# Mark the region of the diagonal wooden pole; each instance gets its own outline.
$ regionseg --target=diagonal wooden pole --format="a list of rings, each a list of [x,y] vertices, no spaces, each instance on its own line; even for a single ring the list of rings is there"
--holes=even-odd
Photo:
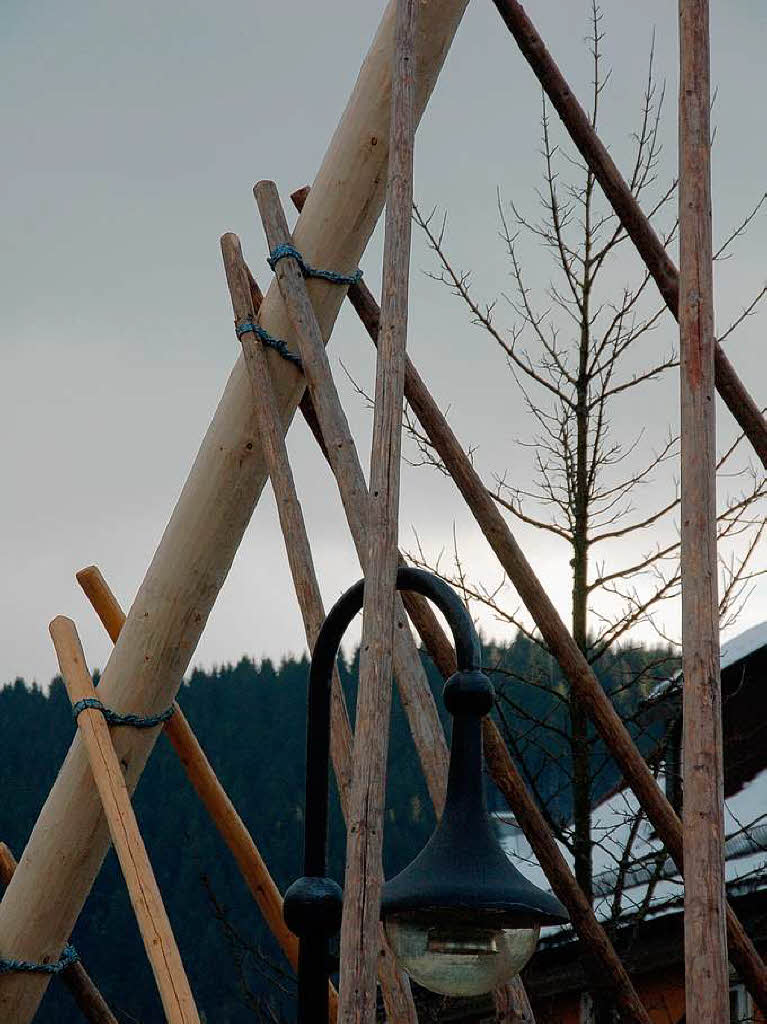
[[[708,0],[679,0],[680,38],[679,126],[680,328],[681,466],[681,556],[683,695],[684,860],[685,866],[684,908],[686,1017],[688,1024],[719,1024],[730,1016],[725,905],[724,821],[716,515],[716,449],[714,367],[714,327],[710,144],[710,57]]]
[[[305,281],[295,259],[282,259],[276,266],[275,275],[288,311],[298,332],[297,339],[312,404],[338,487],[355,547],[363,572],[367,574],[368,544],[368,489],[355,445],[333,381],[330,365]],[[443,730],[418,652],[409,633],[404,609],[398,595],[395,604],[397,615],[393,659],[397,684],[430,795],[437,817],[441,815],[447,775],[448,753]],[[270,249],[292,242],[287,223],[274,182],[258,182],[254,190]]]
[[[299,328],[299,346],[310,386],[301,401],[301,410],[336,479],[351,534],[363,567],[367,553],[365,513],[368,493],[360,461],[335,386],[304,280],[300,272],[291,273],[290,266],[277,270],[288,310]],[[447,748],[435,704],[402,608],[398,611],[394,645],[394,665],[399,690],[436,813],[441,813],[446,785]],[[254,190],[262,213],[270,247],[291,242],[286,221],[273,183],[261,182]],[[534,1024],[534,1018],[520,978],[514,978],[496,998],[506,1017],[498,1017],[514,1024]],[[406,591],[400,596],[408,612],[431,624],[453,657],[452,645],[440,628],[428,600]],[[248,270],[250,291],[254,310],[258,310],[262,297],[259,287]],[[313,393],[321,410],[315,408]],[[400,553],[400,564],[407,564]]]
[[[103,805],[111,836],[158,989],[168,1024],[201,1024],[176,943],[135,817],[119,761],[113,746],[109,727],[100,710],[86,706],[77,717],[77,726],[84,739],[94,784]],[[63,615],[52,620],[49,628],[66,688],[72,704],[97,698],[74,623]]]
[[[387,751],[389,731],[398,544],[401,444],[405,356],[407,333],[413,187],[413,91],[417,0],[398,0],[393,64],[390,142],[383,263],[382,306],[377,361],[368,507],[368,551],[365,580],[359,680],[347,840],[343,911],[340,941],[339,1020],[344,1024],[373,1024],[376,1014],[375,937],[379,924],[383,877],[382,856]]]
[[[61,982],[66,986],[84,1017],[91,1024],[118,1024],[117,1020],[97,987],[80,960],[65,967],[60,975]],[[17,862],[10,849],[4,842],[0,842],[0,884],[7,887],[17,867]]]
[[[313,650],[325,613],[302,511],[295,486],[272,386],[264,347],[251,330],[239,335],[251,382],[259,429],[274,493],[295,590],[304,623],[308,650]],[[343,818],[348,819],[350,786],[352,767],[352,731],[338,672],[334,666],[331,695],[331,756],[338,785]],[[417,1017],[407,977],[399,970],[379,924],[377,969],[388,1020],[394,1024],[415,1024]],[[236,234],[225,234],[221,240],[222,255],[237,328],[254,321],[256,314],[253,292],[257,287],[249,276]]]
[[[168,706],[175,696],[265,482],[266,468],[258,442],[251,390],[243,359],[238,359],[173,514],[133,604],[124,629],[104,671],[100,685],[105,702],[117,710],[148,713]],[[77,737],[47,800],[0,908],[0,948],[31,961],[58,954],[72,928],[109,846],[108,832],[98,798],[87,783],[85,751]],[[313,265],[347,271],[356,267],[382,209],[387,160],[394,5],[389,3],[316,178],[314,196],[297,223],[294,241]],[[468,0],[422,0],[417,43],[416,120],[423,113]],[[5,1024],[30,1024],[48,982],[43,976],[0,976],[0,1019]],[[295,369],[270,354],[272,378],[283,423],[288,426],[305,384]],[[135,787],[156,738],[144,735],[114,737],[130,791]],[[309,286],[324,339],[328,339],[343,298],[343,288],[315,280]],[[277,287],[272,287],[264,302],[260,321],[273,335],[295,342]]]
[[[216,775],[180,706],[174,702],[174,715],[163,724],[163,729],[180,761],[189,780],[235,860],[245,882],[261,911],[267,924],[289,962],[296,969],[298,949],[297,940],[284,923],[282,897],[257,846]],[[113,642],[117,641],[126,619],[124,612],[97,566],[90,566],[76,573],[76,579]],[[337,1010],[337,992],[330,990],[330,1003],[332,1016]]]
[[[679,272],[591,123],[519,0],[493,0],[502,18],[561,119],[573,142],[591,169],[627,233],[632,240],[672,314],[679,320]],[[760,409],[740,379],[721,345],[717,343],[714,350],[716,388],[733,416],[751,443],[763,465],[767,468],[767,423]]]
[[[421,425],[457,486],[488,542],[504,568],[573,688],[580,695],[599,732],[681,872],[683,868],[683,832],[681,823],[661,791],[623,724],[518,545],[509,527],[412,362],[408,358],[405,373],[405,395]],[[759,1008],[767,1014],[767,969],[732,908],[728,903],[726,913],[729,956]],[[361,282],[349,289],[349,298],[374,344],[377,340],[380,311],[369,289]],[[549,879],[560,898],[568,905],[564,888],[560,892],[551,875]],[[300,189],[294,195],[294,201],[299,205],[308,190]],[[595,934],[594,952],[601,939]]]

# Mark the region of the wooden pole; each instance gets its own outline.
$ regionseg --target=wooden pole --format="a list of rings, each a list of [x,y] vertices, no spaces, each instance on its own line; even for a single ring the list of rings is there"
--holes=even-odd
[[[297,340],[312,403],[339,491],[360,564],[367,576],[368,540],[368,491],[358,454],[332,376],[330,366],[305,280],[294,259],[283,259],[277,264],[275,274],[289,313],[297,330]],[[404,609],[399,595],[395,601],[396,623],[393,658],[396,680],[432,802],[438,818],[443,807],[447,774],[448,752],[435,702],[428,685],[418,652],[408,628]],[[283,210],[274,183],[265,181],[257,184],[254,190],[270,248],[292,242]]]
[[[368,557],[366,562],[359,680],[347,840],[344,897],[340,942],[339,1019],[343,1024],[374,1024],[376,1013],[375,937],[379,924],[383,878],[382,855],[393,658],[398,537],[404,372],[407,332],[413,186],[413,91],[417,0],[398,0],[392,83],[391,120],[383,264],[382,308],[377,359],[368,509]]]
[[[179,705],[175,702],[173,716],[164,723],[163,728],[186,773],[189,780],[235,860],[245,882],[263,915],[265,921],[293,969],[298,969],[298,941],[284,923],[282,897],[257,846],[216,775]],[[116,642],[125,620],[125,613],[96,565],[78,571],[76,578],[111,639]],[[330,985],[329,999],[331,1022],[336,1020],[338,999],[335,989]]]
[[[579,695],[599,732],[680,871],[683,867],[683,836],[681,823],[661,791],[626,729],[526,559],[498,508],[411,361],[407,358],[405,374],[405,395],[421,425],[457,486],[487,540],[523,601],[575,692]],[[726,912],[729,956],[759,1008],[767,1014],[767,972],[762,960],[729,903]],[[377,339],[379,312],[375,299],[365,285],[361,282],[349,289],[349,298],[375,345]],[[294,193],[294,201],[299,202],[306,189]],[[565,896],[557,890],[557,895],[566,903]]]
[[[681,466],[681,574],[682,588],[684,840],[685,886],[684,893],[686,1018],[689,1024],[718,1024],[730,1016],[725,907],[723,769],[717,572],[713,274],[711,210],[709,0],[679,0],[680,36],[679,136],[680,328]]]
[[[240,339],[252,387],[260,435],[273,488],[295,590],[302,616],[309,650],[313,650],[325,613],[305,524],[292,473],[263,345],[252,332],[243,333]],[[331,696],[331,756],[338,785],[343,818],[348,818],[353,736],[337,667],[333,668]],[[408,980],[398,968],[379,923],[377,964],[388,1021],[415,1024],[417,1017]],[[221,239],[222,254],[236,325],[253,322],[256,315],[254,296],[257,286],[248,272],[237,236],[228,232]]]
[[[672,314],[679,320],[679,273],[658,236],[598,135],[522,5],[516,0],[493,0],[502,18],[561,119],[573,142],[591,169],[627,233],[632,240]],[[721,345],[715,344],[715,374],[716,388],[733,416],[754,448],[763,465],[767,468],[767,423],[760,409],[740,379]]]
[[[299,344],[310,384],[301,402],[301,410],[336,479],[350,529],[363,567],[367,552],[365,518],[367,490],[361,465],[338,397],[302,276],[298,272],[282,281],[286,303],[300,329]],[[405,627],[406,620],[403,606],[395,635],[394,664],[400,693],[436,813],[441,814],[446,786],[447,749],[435,705],[412,637]],[[261,182],[254,191],[260,207],[271,247],[290,241],[287,224],[273,183]],[[534,1019],[521,981],[515,977],[496,997],[510,1022],[523,1024]],[[427,600],[407,591],[401,597],[409,612],[435,624],[437,633],[452,656],[452,645],[440,628]],[[247,270],[253,308],[257,313],[262,297],[260,288]],[[302,206],[309,188],[294,194],[294,201]],[[314,392],[323,411],[318,415],[312,396]],[[400,564],[406,564],[400,552]]]
[[[243,360],[239,358],[124,628],[99,684],[104,702],[117,709],[149,713],[171,704],[267,478],[259,446],[251,390]],[[88,783],[84,748],[78,736],[43,809],[0,908],[0,946],[32,961],[58,953],[71,931],[108,848],[108,834],[98,798]],[[395,6],[390,2],[314,183],[315,191],[296,227],[295,243],[313,265],[347,271],[357,266],[382,208],[388,151],[391,67]],[[423,112],[468,0],[422,0],[417,47],[416,118]],[[30,1024],[48,981],[35,975],[0,976],[0,1019],[6,1024]],[[268,356],[282,422],[287,426],[305,386],[300,374],[276,355]],[[135,787],[155,738],[123,729],[114,737],[120,760],[127,765],[126,781],[130,791]],[[345,290],[321,280],[309,284],[324,339],[329,336]],[[293,344],[295,338],[276,286],[265,298],[260,320],[267,330]]]
[[[61,982],[67,987],[84,1018],[92,1024],[118,1024],[107,1003],[81,962],[77,961],[64,968],[60,975]],[[9,847],[0,841],[0,884],[7,887],[17,867],[17,863]]]
[[[119,860],[165,1013],[169,1024],[201,1024],[175,940],[134,814],[119,762],[112,743],[109,727],[99,709],[85,708],[77,718],[78,729],[83,737],[95,785],[103,805],[114,847]],[[66,688],[73,704],[96,696],[74,623],[60,615],[52,621],[49,628]]]

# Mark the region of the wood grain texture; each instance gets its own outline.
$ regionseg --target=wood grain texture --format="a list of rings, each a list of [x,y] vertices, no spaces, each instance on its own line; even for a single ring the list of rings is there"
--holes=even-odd
[[[305,523],[290,464],[263,345],[251,331],[240,338],[253,390],[259,430],[277,506],[295,590],[304,625],[308,649],[312,652],[325,614]],[[352,732],[338,671],[334,666],[331,693],[331,757],[338,786],[342,812],[347,819],[352,768]],[[245,263],[237,236],[229,233],[221,238],[222,255],[236,324],[253,321],[257,313],[259,290]],[[398,968],[379,925],[377,967],[388,1019],[393,1022],[416,1021],[416,1014],[408,980]],[[336,1018],[338,1007],[336,997],[330,1010],[332,1019]]]
[[[716,434],[715,425],[713,267],[711,210],[709,0],[679,0],[680,34],[679,136],[680,338],[681,462],[681,557],[683,692],[684,861],[685,865],[684,909],[686,1018],[689,1024],[718,1024],[730,1016],[725,907],[723,774],[716,525]]]
[[[59,976],[61,982],[70,992],[85,1020],[92,1024],[118,1024],[117,1020],[97,987],[80,960],[65,967]],[[6,888],[15,872],[17,863],[13,854],[5,843],[0,842],[0,883]]]
[[[113,844],[123,873],[131,902],[169,1024],[201,1024],[176,943],[135,817],[119,760],[112,743],[109,727],[98,709],[84,709],[77,718],[78,729],[83,738],[94,782],[103,806]],[[49,628],[68,695],[73,703],[96,696],[74,623],[60,615],[52,621]]]
[[[126,625],[99,683],[105,702],[117,710],[150,713],[168,706],[175,696],[266,480],[266,469],[259,445],[249,379],[242,358],[236,363],[173,514],[128,615]],[[86,783],[87,762],[81,739],[77,737],[37,822],[0,909],[0,948],[12,948],[29,960],[55,954],[67,940],[108,848],[108,833],[98,797]],[[394,6],[389,3],[316,177],[312,196],[296,226],[294,241],[313,265],[349,271],[356,267],[382,210],[387,159]],[[417,51],[416,115],[423,113],[468,0],[421,0]],[[43,976],[0,976],[0,1019],[6,1024],[30,1024],[48,982]],[[299,374],[276,355],[268,357],[283,424],[289,424],[305,385]],[[126,780],[131,791],[136,785],[155,739],[143,733],[114,737],[119,757],[127,765]],[[324,339],[330,335],[345,290],[314,280],[309,285]],[[265,328],[294,344],[294,335],[277,287],[270,287],[260,317]]]
[[[679,320],[679,273],[661,241],[608,152],[529,17],[518,0],[494,0],[497,9],[581,154],[591,169],[627,233],[632,240],[672,314]],[[715,344],[715,377],[717,390],[733,416],[751,443],[763,465],[767,468],[767,423],[762,412],[740,379],[721,345]]]
[[[412,362],[407,359],[405,376],[405,395],[421,425],[441,458],[493,550],[518,592],[573,689],[580,694],[591,717],[679,869],[683,870],[683,840],[682,825],[634,745],[628,733],[519,547],[509,527]],[[729,956],[759,1008],[767,1014],[767,974],[764,963],[729,903],[726,912]],[[364,282],[349,289],[349,297],[374,344],[377,338],[378,306]],[[566,903],[563,892],[557,895]]]
[[[347,835],[344,899],[340,941],[339,1020],[344,1024],[374,1024],[376,1013],[375,935],[379,926],[381,891],[383,883],[382,852],[391,697],[399,520],[401,445],[405,356],[407,335],[413,185],[413,94],[417,0],[398,0],[392,80],[391,120],[383,261],[381,325],[377,352],[375,396],[368,504],[367,553],[352,780]]]

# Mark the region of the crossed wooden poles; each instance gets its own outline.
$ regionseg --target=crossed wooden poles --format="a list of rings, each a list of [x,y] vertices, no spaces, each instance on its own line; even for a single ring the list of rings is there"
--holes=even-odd
[[[155,709],[171,703],[270,469],[258,403],[253,401],[252,357],[237,363],[186,485],[104,673],[99,691],[105,703],[118,709]],[[109,844],[100,801],[86,781],[84,744],[76,742],[50,795],[0,908],[0,949],[33,959],[58,956]],[[404,393],[553,653],[673,858],[682,868],[683,826],[666,800],[484,486],[412,364],[407,363]],[[314,265],[350,270],[356,267],[381,208],[388,145],[388,92],[395,7],[390,4],[295,230],[293,242]],[[307,379],[273,353],[261,353],[272,387],[275,434],[281,438],[308,382],[312,403],[338,483],[357,493],[348,427],[337,419],[334,392],[311,381],[326,377],[324,346],[338,311],[342,290],[321,281],[302,282],[291,299],[312,316],[298,325],[285,295],[285,273],[280,273],[261,304],[259,324],[301,352]],[[639,250],[674,313],[676,271],[602,146],[520,5],[511,0],[495,2]],[[489,764],[593,961],[612,985],[626,1020],[649,1021],[625,971],[559,853],[493,725],[488,724],[485,740]],[[433,801],[439,809],[444,750],[416,653],[404,630],[395,630],[402,649],[393,651],[398,685],[416,698],[410,720]],[[421,6],[417,43],[416,118],[421,115],[465,6],[465,0],[427,0]],[[767,465],[767,429],[763,418],[720,350],[716,352],[716,384],[763,461]],[[730,956],[758,1005],[767,1012],[766,969],[730,906],[725,907]],[[27,1024],[47,983],[44,977],[0,977],[0,1017],[11,1024]],[[134,787],[156,736],[125,729],[111,735],[129,790]],[[429,609],[407,597],[405,607],[440,668],[450,670],[451,650]],[[350,297],[372,336],[377,335],[375,302],[362,285],[350,289]],[[395,976],[388,991],[402,994],[402,1020],[412,1019],[407,986]],[[53,893],[46,884],[54,869],[59,888]],[[351,527],[355,515],[352,502],[343,501]],[[257,286],[248,280],[254,311]]]

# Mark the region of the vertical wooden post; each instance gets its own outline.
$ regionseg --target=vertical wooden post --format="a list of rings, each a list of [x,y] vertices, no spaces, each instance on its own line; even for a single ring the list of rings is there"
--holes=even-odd
[[[719,1024],[729,1018],[724,873],[723,775],[717,574],[715,450],[714,339],[710,157],[709,0],[679,0],[680,34],[679,149],[681,444],[681,574],[682,582],[684,815],[686,1016],[689,1024]]]
[[[679,320],[679,273],[664,246],[595,130],[587,113],[581,106],[519,0],[493,0],[502,18],[561,119],[571,138],[599,183],[627,233],[632,240],[672,314]],[[762,412],[740,379],[721,345],[715,344],[715,381],[718,392],[750,442],[763,465],[767,468],[767,423]]]
[[[390,709],[396,573],[398,562],[398,526],[402,416],[407,326],[413,184],[413,120],[414,38],[418,5],[415,0],[398,0],[392,80],[390,147],[384,247],[381,326],[378,347],[369,493],[368,558],[366,567],[359,680],[340,948],[339,1019],[343,1024],[373,1024],[375,1017],[375,936],[378,928],[382,880],[382,834]]]
[[[269,372],[265,351],[260,340],[249,330],[240,339],[252,387],[260,435],[273,488],[291,572],[309,648],[312,652],[325,614],[302,510],[296,490]],[[352,766],[352,732],[338,672],[334,666],[331,695],[331,757],[337,781],[343,816],[347,819]],[[379,924],[377,966],[388,1020],[394,1024],[415,1024],[417,1018],[408,980],[399,969]],[[226,233],[221,240],[222,255],[236,324],[252,323],[256,314],[254,295],[259,294],[258,287],[246,267],[237,235]]]
[[[135,817],[119,761],[113,746],[108,725],[99,710],[87,708],[78,717],[78,728],[84,739],[94,783],[100,797],[137,921],[169,1024],[201,1024],[175,940]],[[69,619],[59,615],[49,627],[68,694],[73,704],[96,696],[74,623]]]

